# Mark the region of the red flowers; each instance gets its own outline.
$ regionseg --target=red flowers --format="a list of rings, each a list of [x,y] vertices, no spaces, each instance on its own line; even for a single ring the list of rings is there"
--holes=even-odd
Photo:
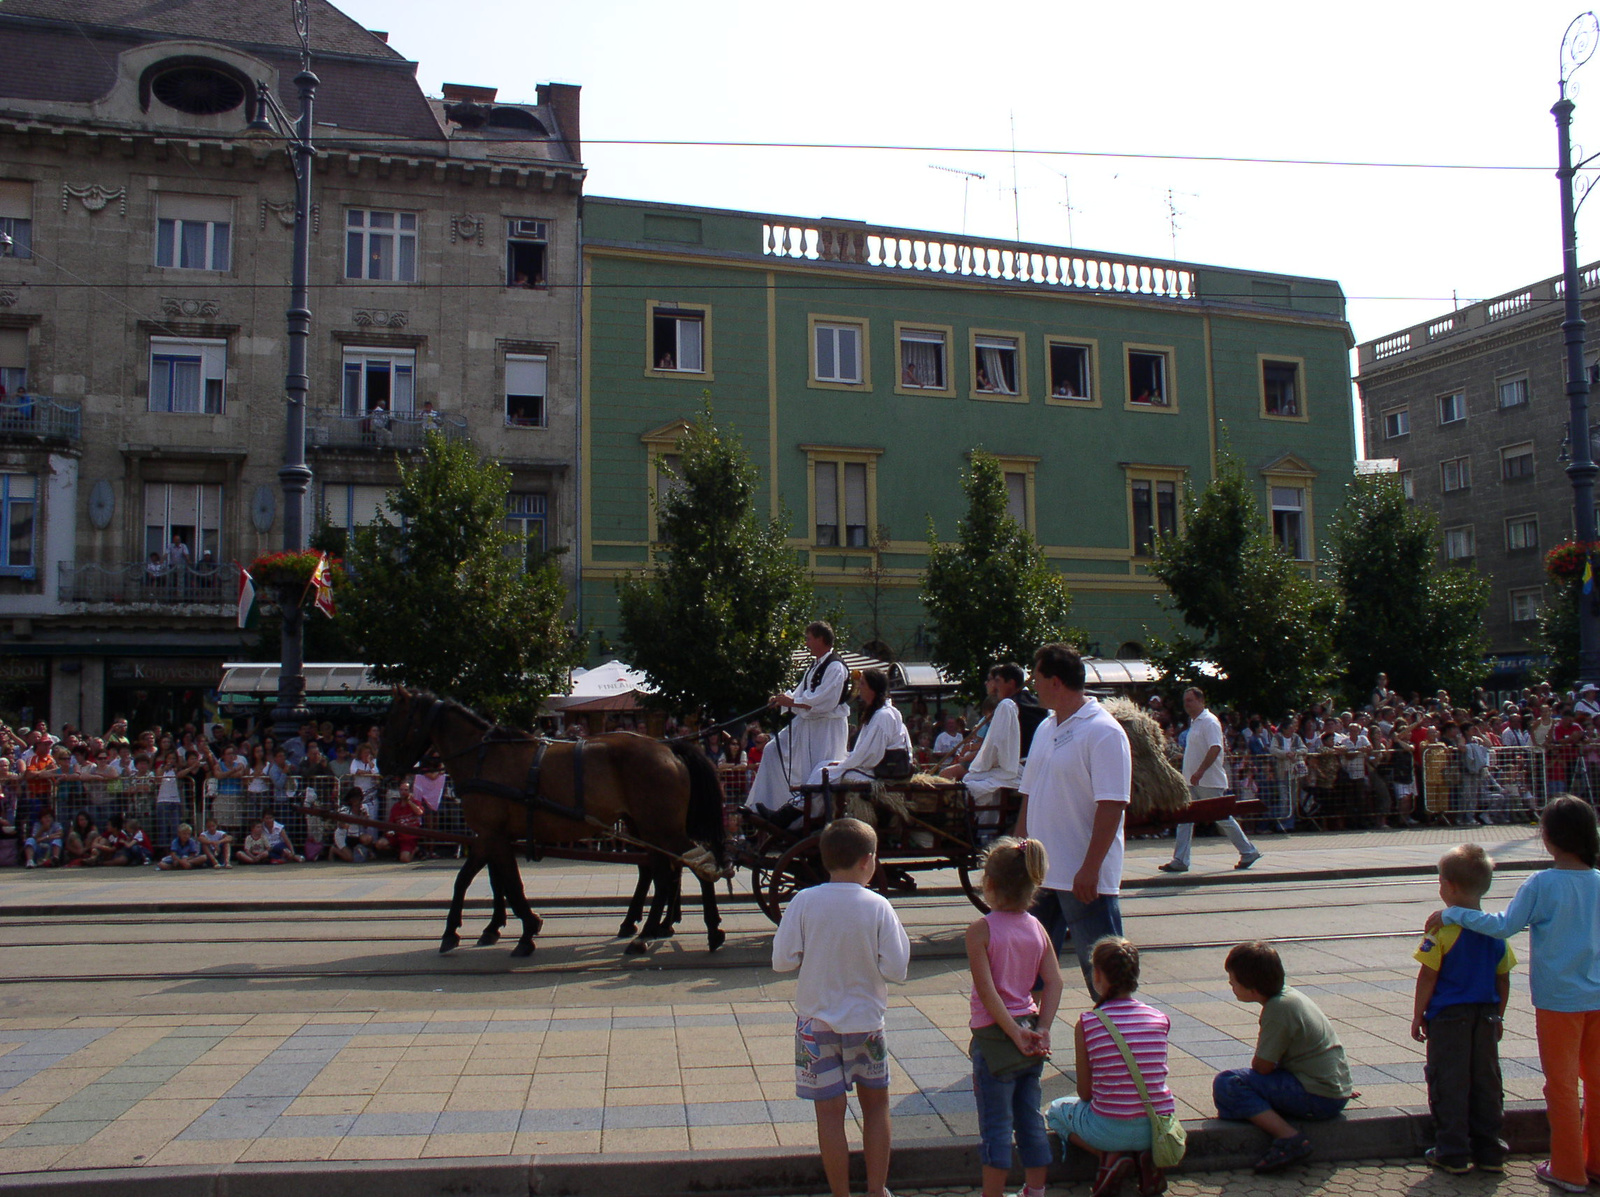
[[[1600,542],[1567,541],[1551,549],[1545,556],[1545,569],[1551,579],[1558,582],[1567,581],[1582,575],[1587,557],[1600,551]]]

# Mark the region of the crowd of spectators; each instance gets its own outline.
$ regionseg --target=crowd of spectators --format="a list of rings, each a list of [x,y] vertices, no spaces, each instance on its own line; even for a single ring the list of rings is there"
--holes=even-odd
[[[449,782],[436,758],[405,778],[382,778],[376,763],[381,733],[377,725],[304,724],[299,734],[279,744],[269,731],[230,730],[222,724],[130,732],[126,719],[118,717],[102,735],[89,735],[68,723],[54,733],[45,720],[17,731],[0,723],[0,864],[16,863],[28,868],[150,864],[172,870],[327,860],[359,863],[385,856],[408,862],[425,854],[424,833],[439,824]],[[317,810],[341,812],[393,825],[383,829],[322,817]]]

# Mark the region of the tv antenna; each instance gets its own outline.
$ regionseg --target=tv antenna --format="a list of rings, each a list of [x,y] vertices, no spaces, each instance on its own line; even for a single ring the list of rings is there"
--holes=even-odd
[[[935,164],[929,164],[929,169],[957,175],[963,177],[963,210],[962,235],[965,236],[967,229],[968,196],[971,181],[975,179],[980,180],[985,180],[987,176],[981,172]]]
[[[1068,236],[1067,243],[1069,247],[1075,245],[1075,239],[1072,222],[1072,215],[1075,209],[1070,200],[1070,180],[1067,172],[1058,172],[1064,183],[1064,200],[1061,205],[1066,211]]]
[[[1176,239],[1176,234],[1179,228],[1179,217],[1186,215],[1185,211],[1176,207],[1176,198],[1180,196],[1192,198],[1198,198],[1198,193],[1183,192],[1168,188],[1166,192],[1166,204],[1168,212],[1170,235],[1173,259],[1177,260]]]

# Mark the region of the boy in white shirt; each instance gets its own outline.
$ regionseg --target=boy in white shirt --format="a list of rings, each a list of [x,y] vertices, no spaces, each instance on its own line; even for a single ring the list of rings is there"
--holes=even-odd
[[[773,943],[773,968],[780,972],[800,969],[796,998],[796,1088],[798,1097],[815,1102],[819,1147],[833,1197],[849,1197],[849,1152],[844,1125],[847,1091],[854,1086],[860,1099],[868,1197],[890,1197],[885,1187],[890,1156],[889,1067],[884,1035],[888,981],[904,982],[909,964],[909,940],[887,899],[866,887],[877,869],[875,830],[860,820],[846,818],[833,821],[823,832],[818,846],[830,882],[799,892],[789,904]]]

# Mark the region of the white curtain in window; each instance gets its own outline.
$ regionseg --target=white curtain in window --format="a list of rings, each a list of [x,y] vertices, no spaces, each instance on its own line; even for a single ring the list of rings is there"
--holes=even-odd
[[[1008,380],[1006,356],[999,347],[980,345],[978,349],[979,364],[987,378],[987,389],[1002,393],[1010,394],[1017,393],[1014,385]]]
[[[677,362],[679,370],[698,372],[703,370],[702,342],[703,328],[702,321],[681,319],[677,321],[679,350]]]
[[[1026,475],[1022,473],[1005,473],[1005,480],[1007,495],[1008,514],[1026,527],[1027,521],[1026,494]]]
[[[902,341],[902,359],[903,385],[943,389],[943,341],[933,341],[906,339]]]

